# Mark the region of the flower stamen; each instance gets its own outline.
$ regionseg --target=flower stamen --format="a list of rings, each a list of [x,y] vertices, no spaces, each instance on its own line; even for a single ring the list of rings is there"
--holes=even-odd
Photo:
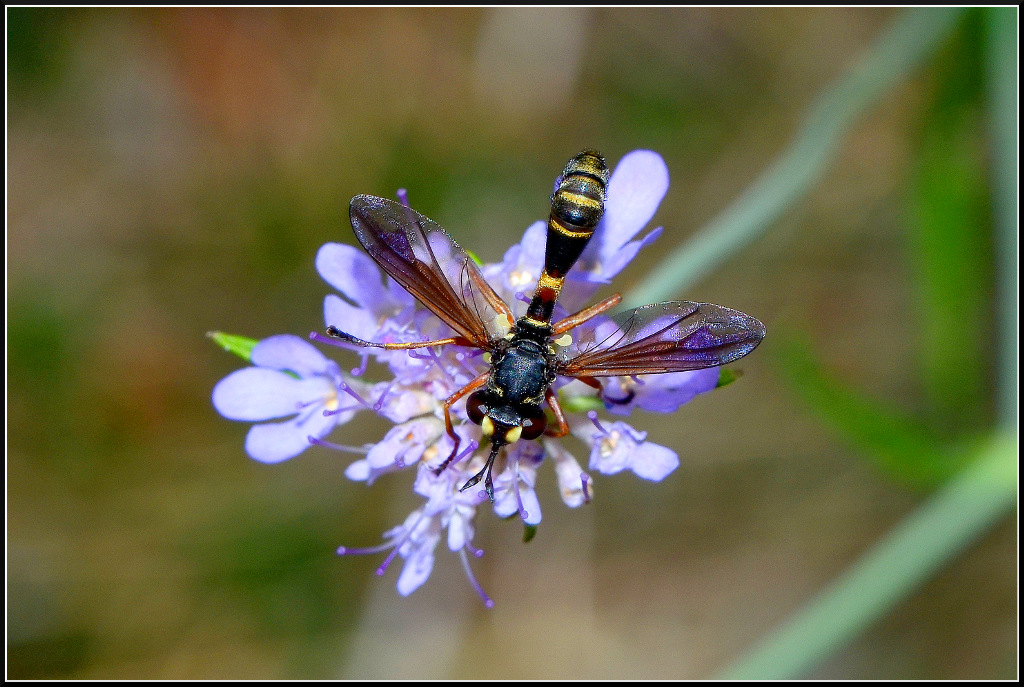
[[[373,405],[373,410],[379,414],[384,405],[384,401],[391,391],[391,390],[398,380],[396,377],[387,385],[377,400]]]
[[[475,440],[471,440],[466,447],[466,448],[456,455],[448,466],[454,465],[462,461],[466,456],[471,454],[479,448],[479,443]]]
[[[343,391],[351,396],[363,406],[367,408],[371,408],[370,404],[357,393],[345,381],[340,381],[337,386],[340,391]]]
[[[455,384],[456,380],[450,371],[442,363],[434,347],[429,347],[427,350],[428,355],[431,357],[434,363],[453,384]]]
[[[383,576],[391,563],[398,554],[398,546],[392,549],[379,567],[375,571],[376,576]]]
[[[468,372],[471,378],[476,377],[480,372],[472,366],[468,361],[468,358],[472,356],[460,351],[455,356],[456,361]],[[483,354],[485,351],[479,350],[473,353],[473,355]]]
[[[470,567],[465,548],[459,550],[459,555],[465,572],[471,584],[483,601],[486,608],[493,608],[495,604],[493,600],[488,596],[476,579]]]
[[[359,377],[363,375],[366,371],[368,364],[369,359],[369,355],[365,351],[362,351],[360,356],[361,360],[360,366],[356,368],[352,368],[350,372],[353,377]]]
[[[343,445],[317,438],[313,436],[309,436],[308,439],[311,444],[322,446],[337,451],[364,455],[368,454],[371,445],[367,445],[363,447],[358,447]]]
[[[322,413],[324,417],[328,417],[349,411],[358,410],[360,406],[345,406],[347,407],[332,409],[334,410],[324,409]]]

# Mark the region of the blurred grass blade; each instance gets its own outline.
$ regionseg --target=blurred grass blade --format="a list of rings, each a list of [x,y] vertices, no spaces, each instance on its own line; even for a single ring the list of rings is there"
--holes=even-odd
[[[659,264],[655,270],[626,296],[624,305],[636,305],[667,300],[677,296],[731,255],[767,231],[778,217],[809,191],[825,169],[839,143],[858,117],[890,87],[908,74],[923,57],[927,56],[958,19],[962,10],[954,8],[917,8],[906,12],[878,38],[858,64],[836,84],[822,94],[813,106],[802,128],[787,150],[735,201]]]
[[[992,133],[992,149],[994,162],[993,203],[996,227],[999,356],[996,377],[998,415],[1005,426],[1018,426],[1018,290],[1019,286],[1018,265],[1018,167],[1019,159],[1018,136],[1018,100],[1017,24],[1019,9],[1012,7],[986,9],[988,36],[986,57]]]
[[[1017,436],[1011,432],[1002,432],[991,437],[984,445],[968,454],[973,463],[900,523],[818,597],[802,609],[781,628],[769,634],[763,642],[715,677],[719,679],[790,679],[802,676],[886,613],[903,598],[942,567],[1009,510],[1016,503],[1017,457]]]
[[[963,456],[943,450],[939,443],[913,419],[862,395],[832,378],[823,370],[807,344],[790,336],[776,334],[774,349],[781,374],[812,409],[853,445],[862,450],[892,477],[920,486],[936,485],[954,474],[963,464]]]
[[[950,439],[990,425],[992,404],[987,387],[987,353],[991,350],[990,301],[992,274],[990,201],[985,169],[981,99],[982,93],[983,11],[974,9],[966,14],[956,34],[937,55],[933,92],[919,132],[911,186],[909,227],[913,245],[909,255],[914,267],[917,310],[918,352],[929,427],[939,436]]]

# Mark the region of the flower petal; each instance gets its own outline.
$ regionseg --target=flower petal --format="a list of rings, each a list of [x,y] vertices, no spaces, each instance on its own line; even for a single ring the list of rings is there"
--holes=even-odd
[[[434,563],[434,550],[440,538],[440,525],[435,518],[421,516],[410,526],[407,519],[406,527],[412,529],[409,538],[399,548],[400,553],[406,560],[397,583],[398,590],[401,595],[407,596],[420,587],[429,577],[432,571]]]
[[[363,252],[351,245],[335,243],[327,243],[320,248],[316,257],[316,268],[323,279],[357,305],[367,308],[378,304],[388,296],[383,284],[381,272],[375,263]]]
[[[349,334],[361,339],[373,341],[379,329],[376,317],[366,309],[352,305],[336,295],[330,294],[325,297],[324,304],[324,321],[327,326],[334,326]]]
[[[432,549],[428,551],[417,550],[405,563],[397,581],[397,590],[403,596],[408,596],[425,583],[432,571],[434,563],[434,555]]]
[[[245,421],[261,421],[295,414],[299,412],[301,404],[313,402],[323,397],[324,393],[330,391],[327,381],[323,378],[297,379],[283,372],[264,368],[250,367],[232,373],[220,381],[215,387],[212,395],[213,405],[221,415],[229,419]]]
[[[572,454],[562,447],[561,443],[553,440],[544,440],[543,444],[547,453],[555,462],[556,474],[562,499],[566,506],[573,508],[580,506],[587,501],[583,486],[585,477],[589,483],[589,477],[583,470]]]
[[[434,475],[434,469],[426,463],[420,463],[416,479],[414,483],[414,492],[426,498],[428,502],[423,506],[424,512],[431,516],[449,510],[454,500],[454,494],[452,484],[452,476],[454,469],[448,469],[440,475]]]
[[[650,442],[645,442],[641,449],[637,451],[629,467],[636,474],[642,478],[654,481],[661,481],[678,467],[680,463],[677,454],[669,448]]]
[[[323,374],[329,366],[329,361],[317,348],[304,339],[293,335],[276,335],[263,340],[254,347],[251,354],[251,359],[254,365],[277,370],[290,370],[305,378],[318,374]]]
[[[541,507],[535,491],[532,487],[521,485],[520,490],[520,497],[522,501],[524,516],[523,521],[529,525],[538,525],[542,519]]]
[[[345,474],[347,478],[353,481],[368,481],[371,475],[371,468],[368,462],[364,459],[360,459],[350,464],[345,470]]]
[[[622,246],[616,246],[612,248],[605,247],[601,252],[600,272],[594,276],[594,280],[606,283],[611,283],[612,279],[622,271],[636,256],[642,248],[654,242],[662,233],[663,228],[659,227],[651,231],[640,240],[629,242]]]
[[[385,417],[395,423],[401,423],[433,411],[438,405],[438,400],[425,391],[400,387],[396,387],[390,383],[382,382],[374,386],[370,392],[371,398],[376,398],[381,407],[378,412]]]
[[[308,438],[311,435],[319,438],[325,435],[335,423],[334,417],[325,417],[318,412],[309,417],[307,423],[298,418],[285,422],[253,425],[246,438],[246,451],[255,460],[266,463],[276,463],[296,456],[310,446]]]
[[[464,548],[468,540],[472,535],[472,529],[466,518],[456,511],[449,522],[447,543],[449,550],[454,552]]]
[[[393,465],[402,468],[414,464],[419,461],[427,446],[438,440],[444,431],[444,424],[435,416],[426,416],[397,425],[387,432],[383,440],[369,450],[366,459],[372,468],[383,469]]]
[[[629,153],[621,159],[613,172],[609,183],[605,215],[602,221],[603,228],[602,253],[612,254],[628,242],[649,223],[666,193],[669,185],[669,178],[667,166],[659,154],[648,150],[638,150]]]
[[[546,222],[538,221],[528,227],[520,243],[514,245],[506,251],[502,263],[484,266],[483,273],[488,282],[496,287],[499,294],[503,294],[508,303],[514,307],[516,303],[512,300],[517,292],[532,294],[543,267],[546,238]]]

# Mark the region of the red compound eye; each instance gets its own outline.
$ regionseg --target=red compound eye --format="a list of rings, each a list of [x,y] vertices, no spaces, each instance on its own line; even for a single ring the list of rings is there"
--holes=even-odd
[[[532,408],[527,408],[521,415],[523,419],[522,432],[521,438],[530,440],[539,438],[545,431],[547,424],[547,419],[543,410],[539,406]]]
[[[484,392],[478,391],[470,395],[467,400],[466,407],[467,414],[470,420],[477,425],[481,424],[489,409]]]

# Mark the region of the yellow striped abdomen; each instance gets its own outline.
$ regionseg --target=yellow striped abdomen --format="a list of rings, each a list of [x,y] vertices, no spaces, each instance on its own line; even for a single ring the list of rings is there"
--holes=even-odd
[[[609,174],[606,162],[598,152],[584,150],[570,160],[563,171],[561,180],[551,199],[551,212],[549,216],[544,270],[526,316],[535,323],[546,324],[550,322],[552,310],[560,292],[566,275],[582,253],[603,215]]]

